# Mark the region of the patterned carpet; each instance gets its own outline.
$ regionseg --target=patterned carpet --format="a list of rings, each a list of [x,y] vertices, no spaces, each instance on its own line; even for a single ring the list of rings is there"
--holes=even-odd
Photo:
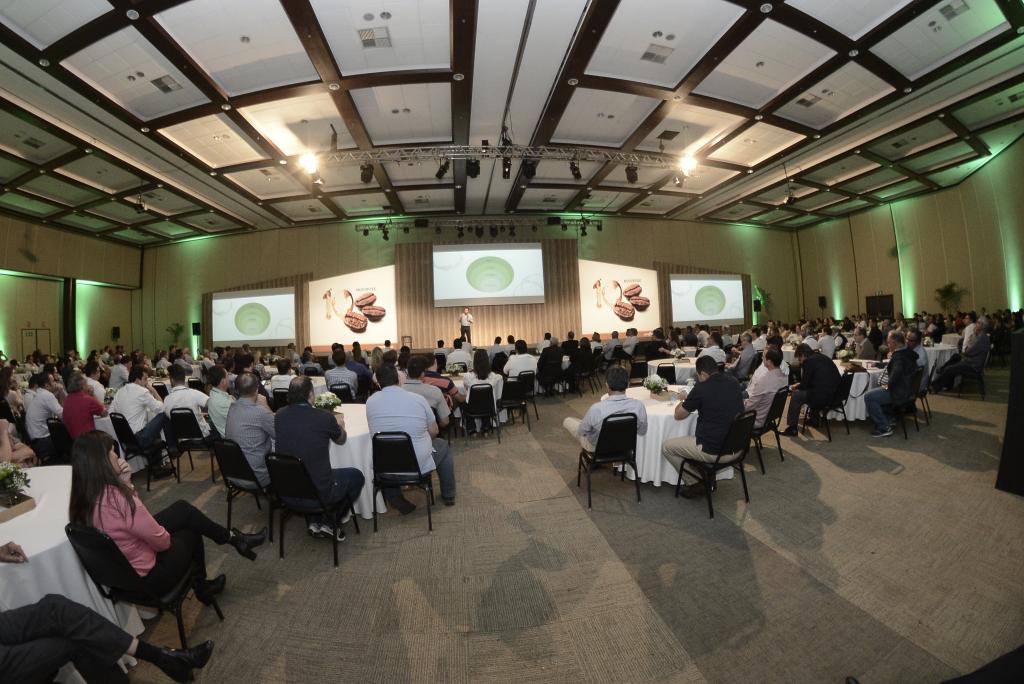
[[[216,653],[199,680],[210,682],[588,681],[607,682],[840,682],[849,674],[863,682],[933,682],[972,670],[1024,641],[1024,500],[992,489],[1005,417],[1006,372],[995,371],[988,400],[934,397],[935,422],[909,438],[871,439],[866,423],[855,423],[850,436],[834,424],[832,445],[818,432],[784,442],[786,461],[767,451],[767,476],[747,467],[752,503],[745,505],[738,480],[722,483],[716,495],[716,518],[709,521],[704,502],[673,498],[671,488],[645,486],[638,505],[633,487],[602,471],[594,474],[594,509],[587,511],[585,489],[575,488],[576,444],[560,426],[565,415],[580,416],[597,396],[540,400],[541,419],[529,433],[521,424],[504,430],[500,447],[492,436],[454,447],[459,493],[455,508],[435,507],[434,532],[428,534],[424,505],[408,517],[389,512],[375,535],[368,521],[341,546],[341,566],[333,569],[329,542],[310,540],[298,519],[289,524],[284,561],[268,545],[254,564],[208,544],[211,572],[227,572],[229,585],[221,600],[225,621],[190,598],[185,613],[191,641],[215,639]],[[152,511],[184,497],[220,521],[226,514],[222,485],[210,485],[208,459],[201,453],[195,470],[181,484],[162,482],[145,498]],[[159,644],[177,644],[172,615],[147,622],[147,638]],[[236,502],[235,523],[251,530],[266,520],[249,499]],[[166,681],[143,663],[132,674],[133,681]]]

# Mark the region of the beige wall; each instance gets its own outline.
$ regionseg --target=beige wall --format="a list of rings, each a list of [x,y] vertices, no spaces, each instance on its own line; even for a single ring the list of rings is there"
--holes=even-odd
[[[366,239],[351,225],[333,225],[293,228],[195,241],[144,250],[141,344],[150,351],[169,342],[165,327],[174,322],[188,323],[201,320],[201,297],[204,292],[310,271],[315,279],[394,263],[395,243],[422,242],[435,235],[418,230],[409,235],[393,232],[388,243],[375,234]],[[751,274],[753,284],[772,292],[778,317],[793,318],[798,310],[794,235],[748,227],[651,220],[606,219],[601,233],[593,229],[578,244],[579,257],[652,268],[655,260]],[[540,220],[537,232],[520,232],[519,241],[566,238],[560,228],[544,226]],[[481,241],[467,236],[466,243]]]
[[[134,287],[139,285],[141,255],[142,249],[29,223],[0,215],[0,268],[36,274],[83,279]]]
[[[11,275],[0,275],[0,301],[3,307],[0,317],[0,347],[8,357],[22,359],[36,347],[22,350],[22,329],[45,329],[50,331],[51,342],[49,351],[58,352],[60,344],[62,282],[58,280],[35,278]]]
[[[965,308],[1021,308],[1024,304],[1024,198],[1020,180],[1024,175],[1024,143],[1017,142],[957,187],[875,208],[800,232],[798,237],[804,294],[803,303],[807,315],[818,315],[817,297],[824,293],[829,299],[828,315],[864,311],[866,296],[878,293],[893,294],[897,311],[936,311],[934,290],[952,280],[970,291],[961,305]]]

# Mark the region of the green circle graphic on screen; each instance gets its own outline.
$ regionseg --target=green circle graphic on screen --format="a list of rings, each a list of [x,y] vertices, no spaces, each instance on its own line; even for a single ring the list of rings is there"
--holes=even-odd
[[[514,270],[510,262],[498,257],[488,256],[477,259],[470,264],[466,273],[467,280],[472,287],[479,291],[486,292],[498,292],[507,288],[512,282],[514,278]]]
[[[271,318],[269,310],[262,304],[250,302],[245,304],[239,308],[234,317],[235,326],[238,331],[248,336],[254,336],[259,335],[266,331],[269,326]]]
[[[698,290],[695,296],[695,304],[698,310],[703,314],[707,316],[714,316],[720,314],[724,309],[726,302],[726,297],[723,291],[715,285],[706,285]]]

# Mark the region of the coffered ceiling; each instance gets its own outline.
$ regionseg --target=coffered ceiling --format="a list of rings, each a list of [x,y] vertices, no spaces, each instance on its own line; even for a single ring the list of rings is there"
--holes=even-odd
[[[0,0],[0,212],[143,247],[203,236],[375,216],[574,212],[752,224],[788,231],[958,183],[1024,134],[1024,3],[1020,0],[789,0],[781,3],[741,0],[14,0]],[[489,154],[473,164],[456,155],[442,174],[438,160],[373,158],[369,167],[333,153],[500,143],[504,129],[513,145],[593,149],[645,156],[628,178],[621,155],[610,161],[541,159],[529,174],[516,156],[509,178],[502,178],[502,160]],[[685,176],[673,163],[682,155],[696,158],[696,170]],[[317,155],[317,172],[306,172],[300,158]]]

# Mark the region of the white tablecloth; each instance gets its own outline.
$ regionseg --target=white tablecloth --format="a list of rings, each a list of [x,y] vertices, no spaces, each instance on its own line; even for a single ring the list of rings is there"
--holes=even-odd
[[[960,344],[961,336],[957,333],[948,333],[942,335],[941,340],[942,345],[949,345],[955,348]]]
[[[679,360],[664,359],[648,361],[648,375],[657,375],[657,368],[661,365],[673,365],[675,370],[675,383],[680,385],[695,377],[695,365],[696,359],[692,358],[677,359]]]
[[[321,376],[309,376],[313,386],[314,391],[317,395],[328,390],[325,377]],[[264,382],[264,386],[271,395],[272,397],[273,391],[269,380]],[[356,388],[352,388],[354,392]]]
[[[332,468],[354,467],[361,471],[365,479],[364,487],[354,506],[357,514],[366,519],[371,519],[373,511],[372,485],[373,473],[372,446],[369,432],[365,404],[346,404],[334,410],[345,416],[346,443],[341,445],[330,442],[330,456]],[[377,501],[378,514],[387,511],[382,494],[378,492]]]
[[[64,528],[68,521],[68,508],[71,485],[71,466],[47,466],[30,469],[28,494],[36,500],[36,508],[0,525],[0,543],[15,542],[22,547],[29,560],[23,564],[0,563],[0,610],[8,610],[34,603],[50,593],[62,595],[93,610],[134,635],[142,634],[144,626],[134,605],[122,603],[114,604],[103,597],[87,574],[67,538]],[[61,671],[62,679],[81,682],[72,666]]]
[[[927,371],[928,377],[931,377],[934,369],[941,368],[950,358],[953,354],[959,352],[955,344],[951,345],[947,344],[938,344],[930,347],[924,347],[927,358]]]
[[[783,352],[784,361],[788,364],[792,365],[795,354],[795,346],[791,345],[783,345],[781,348],[782,354]]]
[[[867,420],[868,416],[864,399],[864,393],[878,386],[883,369],[870,367],[873,362],[859,361],[857,362],[867,368],[867,372],[855,372],[851,388],[850,396],[845,405],[846,416],[848,420]],[[842,419],[842,414],[836,411],[829,413],[829,419],[838,420]],[[846,371],[845,366],[839,361],[834,361],[841,375]]]

